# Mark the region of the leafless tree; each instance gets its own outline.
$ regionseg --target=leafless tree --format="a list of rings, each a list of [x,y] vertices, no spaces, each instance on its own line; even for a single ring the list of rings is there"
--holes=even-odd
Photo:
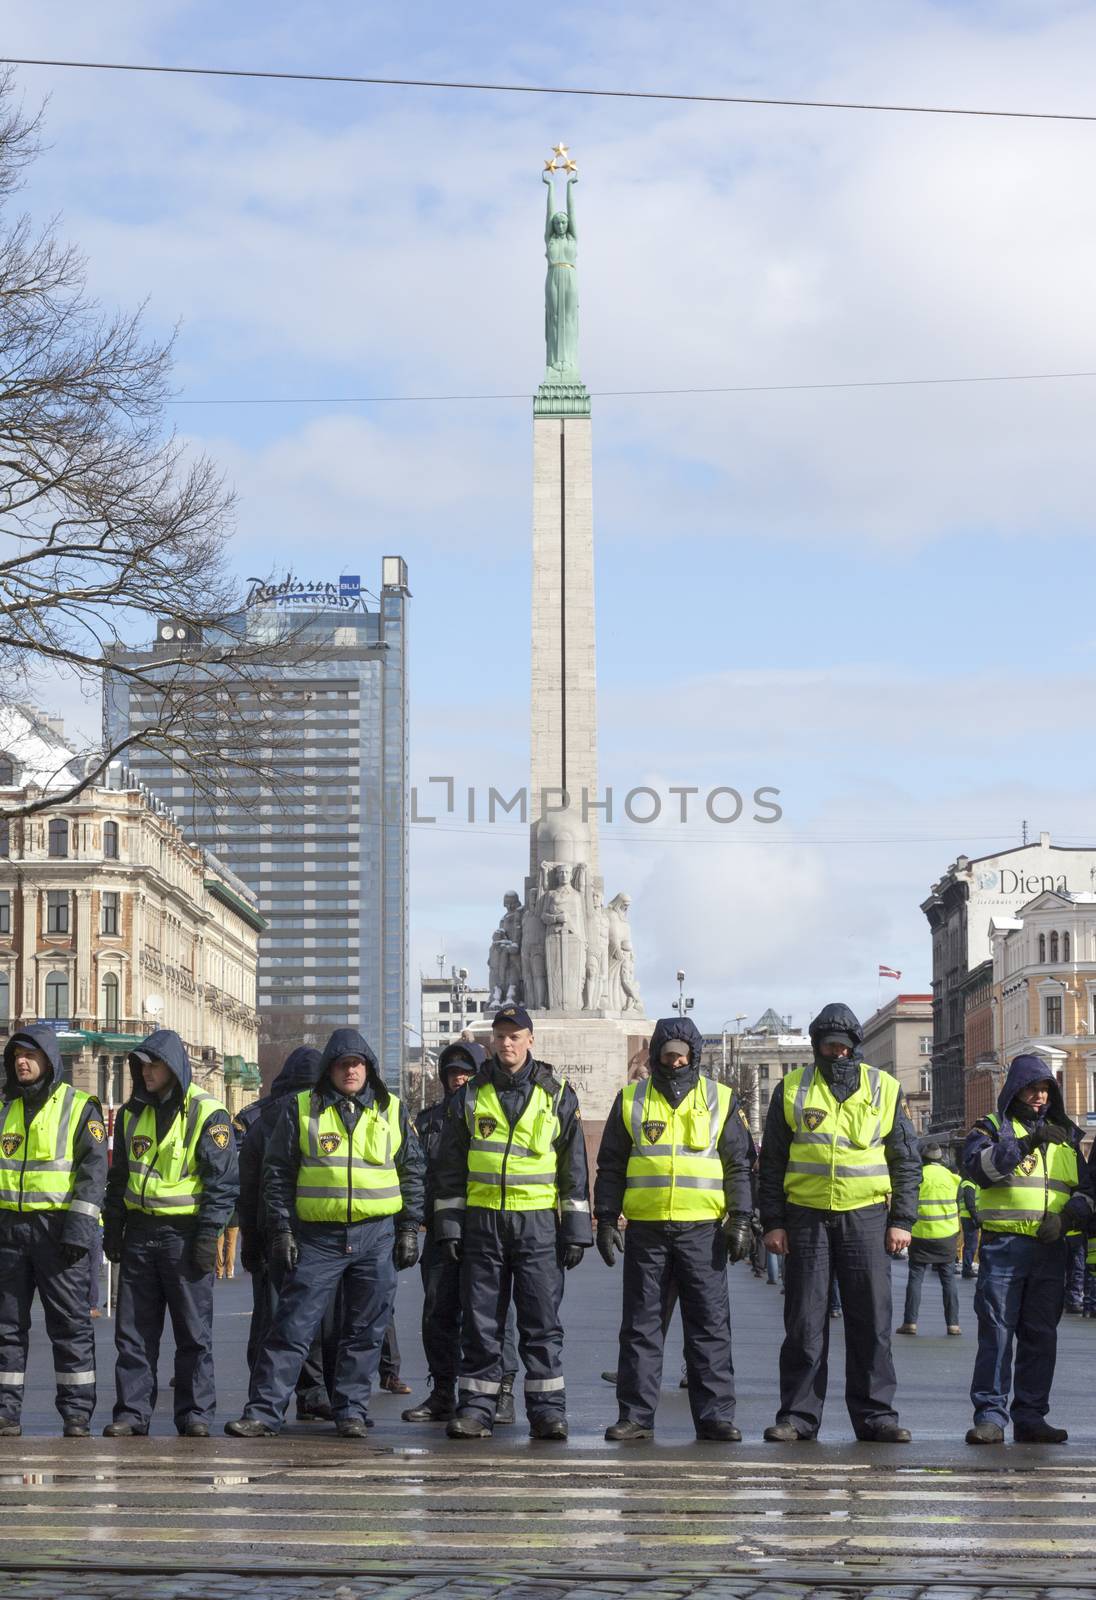
[[[33,700],[46,675],[76,680],[89,697],[97,694],[109,670],[144,698],[146,724],[109,739],[83,762],[66,789],[0,809],[3,820],[70,800],[136,745],[161,751],[211,801],[242,774],[262,768],[267,783],[276,775],[278,750],[288,748],[285,687],[268,688],[272,665],[308,664],[303,634],[284,629],[264,638],[223,624],[241,605],[226,559],[234,499],[213,461],[189,454],[163,421],[171,374],[172,343],[149,339],[141,328],[142,312],[106,314],[87,292],[84,259],[51,221],[41,227],[9,210],[24,169],[37,153],[40,120],[18,105],[11,70],[0,74],[0,692],[6,700]],[[118,653],[152,613],[177,619],[188,643],[123,663]]]

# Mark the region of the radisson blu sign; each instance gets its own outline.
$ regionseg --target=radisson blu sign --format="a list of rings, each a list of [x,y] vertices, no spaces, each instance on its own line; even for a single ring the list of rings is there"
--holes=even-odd
[[[362,595],[360,575],[342,575],[336,581],[299,579],[292,571],[279,583],[252,577],[247,580],[250,587],[244,603],[246,608],[258,606],[271,606],[281,609],[354,610],[362,609]]]

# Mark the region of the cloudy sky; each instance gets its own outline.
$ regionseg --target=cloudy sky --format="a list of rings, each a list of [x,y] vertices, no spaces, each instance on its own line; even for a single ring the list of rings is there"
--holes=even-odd
[[[408,559],[413,600],[413,769],[418,780],[442,771],[480,789],[521,783],[526,772],[531,428],[529,401],[305,402],[339,395],[530,395],[542,372],[542,161],[561,138],[579,159],[581,363],[594,400],[602,771],[619,794],[637,784],[780,789],[779,824],[614,826],[603,834],[606,889],[630,888],[643,992],[652,1015],[667,1009],[681,965],[704,1028],[772,1006],[800,1022],[831,997],[872,1010],[879,961],[902,969],[902,990],[928,988],[931,951],[919,903],[949,861],[1018,844],[1022,819],[1064,844],[1095,842],[1088,724],[1096,646],[1089,598],[1096,379],[788,392],[628,397],[611,391],[721,388],[1096,370],[1096,125],[145,76],[24,68],[19,81],[31,105],[48,95],[46,148],[24,199],[83,245],[100,298],[126,307],[146,298],[153,328],[180,323],[177,377],[183,399],[286,399],[290,404],[177,406],[178,427],[222,462],[240,495],[235,559],[241,576],[287,566],[377,580],[383,553]],[[603,0],[593,7],[340,3],[41,0],[4,18],[9,55],[807,98],[1091,111],[1096,9],[1066,0],[667,3]],[[519,829],[447,826],[414,834],[413,965],[432,972],[438,951],[479,971],[504,890],[520,884],[525,853]]]

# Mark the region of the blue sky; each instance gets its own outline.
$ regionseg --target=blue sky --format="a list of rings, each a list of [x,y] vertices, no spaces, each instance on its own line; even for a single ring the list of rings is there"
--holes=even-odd
[[[532,392],[543,366],[540,163],[561,137],[578,156],[582,367],[592,391],[887,379],[1096,369],[1091,307],[1096,245],[1090,126],[24,70],[28,101],[48,95],[46,148],[24,198],[85,246],[94,289],[110,305],[147,300],[154,329],[180,322],[177,376],[184,397]],[[778,827],[612,829],[603,847],[607,889],[629,887],[647,1009],[664,1011],[683,965],[704,1027],[772,1005],[799,1020],[831,997],[871,1009],[878,961],[902,968],[904,989],[928,987],[930,941],[918,904],[949,860],[1018,842],[1021,818],[1062,842],[1090,841],[1094,768],[1082,714],[1093,679],[1091,456],[1096,380],[987,386],[595,400],[594,429],[603,777],[614,784],[778,786],[786,812]],[[578,8],[212,4],[41,3],[5,20],[10,54],[769,95],[1090,110],[1096,15],[1088,4],[746,3],[687,8],[643,1]],[[240,495],[235,557],[241,576],[289,562],[376,579],[384,552],[408,558],[413,592],[413,766],[418,777],[445,770],[480,788],[522,782],[527,757],[530,411],[523,401],[391,406],[178,407],[179,428],[221,462]],[[524,850],[513,832],[419,830],[413,843],[413,959],[427,971],[437,950],[478,970],[505,890],[520,882]]]

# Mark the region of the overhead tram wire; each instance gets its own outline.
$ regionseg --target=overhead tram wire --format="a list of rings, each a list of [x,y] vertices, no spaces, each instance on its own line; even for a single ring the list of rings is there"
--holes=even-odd
[[[1056,381],[1096,378],[1096,370],[1028,373],[956,377],[834,381],[830,382],[590,391],[591,398],[631,398],[803,392]],[[532,399],[531,392],[515,393],[387,395],[172,397],[165,404],[180,406],[242,406],[386,404],[528,401]]]
[[[1096,123],[1096,113],[1034,111],[979,107],[970,107],[709,94],[663,91],[400,78],[360,75],[92,61],[46,58],[0,58],[0,64],[8,65],[133,73],[143,73],[400,88],[415,88],[480,93],[497,93],[785,108],[838,110],[923,115]]]

